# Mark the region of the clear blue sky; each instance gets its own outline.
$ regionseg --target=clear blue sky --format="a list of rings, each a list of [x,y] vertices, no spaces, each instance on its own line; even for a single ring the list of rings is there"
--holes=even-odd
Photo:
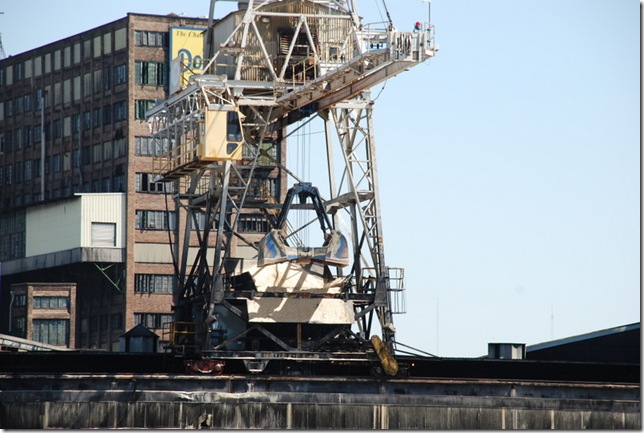
[[[432,16],[440,51],[434,59],[390,80],[378,98],[374,111],[387,265],[406,267],[407,315],[395,316],[399,341],[445,357],[486,355],[488,342],[521,342],[527,345],[640,321],[641,302],[640,261],[640,155],[640,2],[632,0],[432,0]],[[125,16],[129,12],[206,16],[209,0],[165,1],[5,1],[0,2],[0,31],[6,54],[18,54]],[[396,27],[404,30],[427,18],[427,4],[419,0],[388,0],[387,5]],[[381,0],[357,0],[366,21],[380,21]],[[218,12],[229,11],[236,3],[219,3]]]

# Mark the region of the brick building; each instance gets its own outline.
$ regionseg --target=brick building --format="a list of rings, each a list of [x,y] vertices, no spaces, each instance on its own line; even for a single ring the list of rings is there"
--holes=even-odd
[[[22,283],[13,285],[11,290],[10,313],[10,327],[9,332],[16,336],[30,340],[45,341],[49,344],[71,348],[75,346],[75,333],[70,331],[76,329],[75,322],[76,285],[72,283]]]
[[[176,284],[171,242],[181,242],[182,210],[176,209],[171,196],[177,185],[170,183],[154,183],[152,156],[164,150],[153,148],[144,114],[155,102],[168,97],[172,28],[206,29],[207,19],[163,16],[130,13],[126,17],[73,36],[0,61],[0,296],[2,311],[8,311],[11,291],[23,283],[76,283],[76,308],[69,307],[76,324],[70,317],[70,346],[118,350],[119,336],[139,323],[158,332],[171,318],[172,291]],[[279,203],[285,183],[279,169],[266,169],[254,192],[258,197],[267,194]],[[257,214],[240,219],[240,227],[247,237],[259,239],[268,226]],[[11,327],[6,314],[2,314],[0,332],[8,332]],[[274,156],[283,160],[285,152],[278,150]],[[197,244],[196,239],[190,239],[191,247]]]

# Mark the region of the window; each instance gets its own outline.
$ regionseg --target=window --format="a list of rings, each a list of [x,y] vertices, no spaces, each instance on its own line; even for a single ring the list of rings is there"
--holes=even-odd
[[[17,128],[15,131],[15,138],[14,142],[15,146],[15,149],[18,150],[22,149],[23,145],[23,135],[22,128]]]
[[[75,44],[73,48],[73,62],[74,64],[78,64],[80,62],[81,56],[81,49],[80,42],[79,42]]]
[[[76,168],[80,167],[80,149],[76,148],[72,150],[72,165],[75,169]]]
[[[60,105],[62,92],[61,91],[61,84],[61,82],[54,83],[53,92],[54,90],[54,105],[56,106]]]
[[[4,151],[9,152],[13,151],[13,134],[11,130],[7,130],[5,134],[4,135]]]
[[[110,160],[112,157],[112,141],[108,141],[103,143],[103,160],[106,161]]]
[[[165,63],[153,62],[135,61],[135,84],[163,86],[167,83],[166,75],[167,77],[167,68]]]
[[[45,87],[44,98],[45,107],[47,107],[47,108],[51,106],[52,96],[52,86],[50,85],[48,85]]]
[[[22,316],[24,317],[14,317],[13,321],[12,330],[12,334],[16,336],[24,338],[26,335],[26,331],[25,327],[26,321],[26,317]]]
[[[62,309],[69,310],[69,296],[35,296],[33,299],[33,308],[38,309]]]
[[[103,46],[104,54],[109,54],[111,53],[112,43],[111,33],[105,33],[103,36]]]
[[[42,101],[43,93],[42,88],[37,88],[35,92],[34,105],[34,110],[37,111],[41,111],[42,109]]]
[[[33,134],[34,144],[38,144],[38,143],[42,142],[42,127],[39,125],[34,125],[34,132]]]
[[[25,61],[24,66],[24,78],[31,78],[32,74],[32,63],[33,63],[32,59],[29,59]]]
[[[96,163],[101,162],[102,154],[103,149],[101,144],[97,144],[93,146],[93,163]]]
[[[32,160],[28,160],[24,161],[24,179],[25,181],[29,181],[31,180],[33,175]]]
[[[13,104],[12,100],[7,100],[4,106],[4,115],[7,119],[8,118],[13,116]]]
[[[14,306],[17,307],[21,307],[26,305],[26,294],[18,294],[14,296]]]
[[[24,317],[14,317],[11,332],[11,334],[16,336],[17,337],[22,337],[22,338],[26,337],[27,331],[25,327],[26,322],[27,324],[26,317],[22,316]]]
[[[22,181],[22,162],[18,161],[20,162],[16,162],[14,166],[15,170],[15,182],[17,183],[21,183]]]
[[[127,147],[126,144],[126,139],[124,138],[120,138],[122,139],[114,140],[114,146],[113,155],[114,159],[115,159],[126,156]]]
[[[166,47],[167,45],[168,33],[161,32],[143,31],[135,31],[135,44],[138,46]]]
[[[100,57],[101,53],[101,36],[96,36],[93,40],[93,52],[94,58],[96,58]]]
[[[89,146],[84,146],[81,151],[82,164],[85,165],[91,164],[90,163],[90,150]]]
[[[32,143],[32,129],[30,126],[26,126],[22,128],[23,136],[23,143],[25,147],[30,147]]]
[[[127,74],[126,65],[124,64],[122,65],[116,66],[114,69],[114,81],[115,85],[123,84],[127,82]]]
[[[69,320],[63,319],[33,319],[33,326],[32,339],[43,343],[55,345],[69,345]]]
[[[73,99],[75,102],[80,100],[81,98],[81,76],[77,76],[73,78],[72,83],[72,95]]]
[[[123,317],[121,313],[116,313],[111,315],[111,329],[114,330],[118,329],[122,329],[123,325]]]
[[[94,71],[93,76],[93,85],[94,93],[97,94],[101,92],[102,88],[102,71],[103,70],[99,69]]]
[[[143,210],[137,210],[135,216],[135,228],[139,229],[158,230],[168,230],[166,229],[174,230],[176,225],[176,212],[172,211],[169,212],[165,211]]]
[[[86,130],[91,129],[91,115],[90,111],[86,111],[84,112],[83,113],[82,120],[82,124],[83,130]]]
[[[13,168],[12,164],[8,164],[6,167],[5,180],[5,185],[9,186],[12,185],[13,181]]]
[[[69,46],[64,48],[63,63],[63,64],[65,68],[69,67],[71,64],[71,47]]]
[[[126,28],[122,28],[114,31],[114,51],[117,51],[126,48],[127,42],[127,37]]]
[[[125,192],[125,177],[124,173],[119,175],[115,175],[113,178],[113,187],[112,191],[117,192]]]
[[[103,107],[103,124],[108,126],[111,122],[112,118],[112,108],[110,105],[106,105],[104,106]]]
[[[108,318],[107,314],[104,314],[100,316],[99,326],[100,324],[100,330],[105,331],[109,330],[108,329]],[[106,333],[103,333],[103,337],[105,334]]]
[[[172,183],[160,182],[154,182],[154,175],[146,173],[136,173],[135,180],[135,191],[140,192],[152,192],[157,193],[172,192]]]
[[[198,230],[204,230],[206,226],[206,216],[205,212],[196,211],[198,212],[193,212],[193,218],[192,223],[194,228]],[[211,224],[211,228],[214,228],[215,221],[214,220]],[[215,217],[216,221],[219,218]]]
[[[54,131],[54,138],[61,138],[62,132],[62,123],[60,119],[57,119],[55,120],[54,121],[53,127]]]
[[[81,114],[74,114],[72,120],[72,129],[73,133],[79,133],[81,130]]]
[[[83,59],[85,60],[89,60],[87,59],[91,58],[91,40],[87,39],[83,42]]]
[[[36,57],[34,60],[33,64],[34,68],[34,76],[37,77],[41,75],[42,73],[42,57]]]
[[[141,156],[152,156],[161,155],[168,152],[170,140],[166,138],[160,139],[154,139],[150,137],[137,136],[139,137],[135,137],[135,154]]]
[[[23,101],[22,97],[17,97],[14,101],[14,113],[15,115],[19,115],[22,114],[23,110]]]
[[[251,179],[251,183],[249,191],[250,196],[254,198],[258,198],[265,199],[271,197],[278,199],[279,192],[277,185],[277,180],[273,178],[260,179],[254,178],[256,179]]]
[[[111,86],[111,68],[106,66],[103,70],[103,90],[107,91],[110,90]]]
[[[93,110],[92,119],[92,125],[95,129],[96,128],[100,126],[101,117],[100,112],[100,108],[96,108]]]
[[[151,100],[136,100],[135,103],[135,119],[145,119],[145,113],[149,110],[155,105],[155,101]]]
[[[125,101],[120,101],[113,104],[114,118],[114,122],[119,121],[126,120],[127,118],[127,109]]]
[[[71,134],[71,118],[70,116],[66,116],[63,120],[63,136],[66,137],[70,136]]]
[[[25,94],[23,98],[24,101],[23,106],[25,112],[28,112],[32,110],[32,98],[31,94]]]
[[[70,102],[71,100],[71,93],[72,89],[71,84],[71,79],[68,79],[63,81],[63,103],[66,104]]]
[[[23,63],[19,63],[15,65],[14,66],[14,80],[19,81],[17,80],[22,80],[24,77],[24,67]]]
[[[53,157],[53,169],[55,173],[60,172],[62,167],[62,160],[60,152],[59,154],[55,154]]]
[[[92,75],[91,73],[87,73],[83,75],[83,97],[86,97],[91,96],[92,92]]]
[[[243,232],[264,233],[270,231],[270,226],[267,220],[260,214],[240,214],[238,217],[238,228],[239,232]]]
[[[173,321],[173,314],[153,313],[134,313],[134,321],[136,324],[140,324],[148,328],[157,329],[163,328],[166,324]]]
[[[169,294],[173,293],[173,289],[175,284],[176,278],[172,275],[139,274],[135,274],[135,293],[158,293]]]
[[[44,57],[44,72],[46,73],[50,73],[51,71],[51,53],[46,53]]]
[[[116,223],[111,223],[91,222],[91,245],[93,246],[112,247],[116,246]]]

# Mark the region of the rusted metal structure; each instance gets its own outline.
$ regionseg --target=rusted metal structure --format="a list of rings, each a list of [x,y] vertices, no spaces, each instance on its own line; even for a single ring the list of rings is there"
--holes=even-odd
[[[175,203],[186,215],[182,240],[175,239],[176,267],[180,282],[174,296],[175,320],[169,327],[170,347],[177,353],[190,357],[194,370],[221,370],[227,358],[244,359],[249,371],[262,371],[271,359],[363,361],[375,358],[372,344],[377,320],[382,337],[378,352],[383,364],[396,365],[389,358],[396,348],[394,316],[403,287],[403,270],[386,266],[384,250],[370,88],[432,57],[437,52],[432,24],[419,22],[414,32],[398,32],[391,22],[368,26],[361,23],[354,0],[249,0],[246,6],[216,22],[212,20],[215,1],[211,1],[211,25],[205,33],[207,64],[202,74],[192,76],[187,87],[151,109],[147,114],[153,139],[164,144],[167,151],[154,159],[159,181],[175,182]],[[291,132],[318,117],[324,122],[329,196],[324,198],[315,186],[294,174],[276,155]],[[266,166],[279,168],[289,175],[291,187],[282,206],[256,192]],[[270,233],[259,242],[250,242],[237,232],[238,218],[249,210],[261,213],[270,225]],[[298,237],[299,232],[317,220],[324,238],[322,246],[305,245]],[[287,215],[292,208],[311,212],[310,220],[299,224]],[[256,252],[253,257],[236,257],[233,252],[240,243]],[[188,247],[195,232],[200,244],[196,254]],[[198,213],[204,213],[206,224],[196,225]]]

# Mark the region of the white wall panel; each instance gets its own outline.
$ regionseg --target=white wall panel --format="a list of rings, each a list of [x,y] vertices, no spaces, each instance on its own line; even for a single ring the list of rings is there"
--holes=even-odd
[[[92,222],[112,223],[116,224],[116,244],[114,248],[123,248],[125,241],[125,193],[107,193],[105,194],[78,194],[73,198],[51,204],[29,208],[26,215],[26,257],[68,250],[80,247],[92,247],[91,240]]]
[[[39,206],[28,209],[26,216],[26,244],[25,255],[28,257],[71,249],[80,246],[81,204],[79,199],[75,198],[50,205]]]

